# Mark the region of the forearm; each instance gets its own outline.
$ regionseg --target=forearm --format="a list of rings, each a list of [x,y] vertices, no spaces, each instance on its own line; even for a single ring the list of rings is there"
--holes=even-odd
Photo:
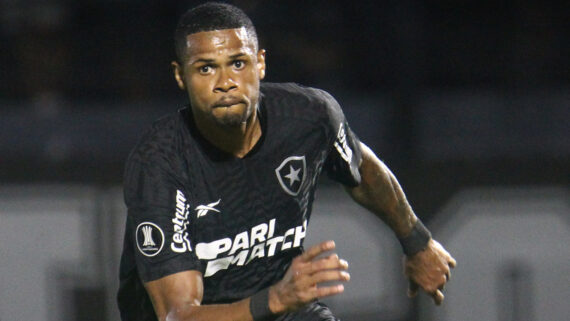
[[[359,186],[352,188],[347,188],[347,190],[354,200],[372,212],[386,223],[394,232],[398,238],[407,237],[416,223],[417,219],[401,187],[396,178],[386,165],[380,160],[376,156],[367,146],[361,143],[362,151],[362,162],[360,166],[361,182]]]
[[[410,282],[409,295],[414,296],[420,287],[432,297],[437,305],[441,304],[444,298],[442,291],[443,287],[450,278],[450,269],[456,265],[455,260],[449,254],[438,242],[432,239],[430,233],[417,218],[407,200],[403,191],[396,178],[384,163],[379,160],[367,146],[361,143],[362,151],[362,162],[359,168],[361,176],[361,182],[359,186],[347,189],[350,195],[360,204],[370,210],[385,222],[394,232],[398,238],[405,254],[405,274]]]
[[[164,313],[157,313],[160,321],[240,321],[253,321],[249,307],[250,298],[248,298],[229,304],[196,305],[193,305],[180,308],[174,308]]]
[[[202,304],[203,294],[203,280],[201,271],[190,270],[169,275],[159,279],[145,283],[145,287],[148,293],[159,321],[222,321],[226,320],[239,321],[253,321],[250,309],[251,298],[256,298],[257,302],[261,300],[255,295],[230,304]],[[267,303],[267,298],[260,304]]]
[[[346,272],[349,263],[339,258],[335,253],[326,256],[322,255],[335,249],[334,241],[325,241],[311,247],[293,259],[282,279],[275,284],[259,291],[250,297],[230,304],[201,305],[204,291],[202,273],[196,270],[192,270],[175,273],[144,284],[151,300],[159,321],[224,321],[228,320],[237,321],[265,321],[277,319],[281,314],[296,310],[317,299],[338,294],[344,292],[344,288],[341,284],[329,285],[323,284],[329,282],[348,282],[351,276]]]

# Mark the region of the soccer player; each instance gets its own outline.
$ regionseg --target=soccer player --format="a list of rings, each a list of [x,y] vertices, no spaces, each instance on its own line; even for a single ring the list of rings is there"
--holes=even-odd
[[[352,132],[337,102],[327,92],[294,84],[261,83],[266,71],[265,50],[259,48],[255,29],[249,18],[238,8],[226,4],[206,3],[189,11],[181,17],[175,33],[176,61],[172,63],[176,82],[189,95],[189,106],[156,121],[130,154],[126,165],[124,193],[128,211],[123,252],[121,261],[118,299],[122,320],[232,320],[236,321],[265,320],[336,320],[332,312],[317,299],[343,293],[343,283],[349,280],[348,263],[330,252],[336,247],[333,241],[325,241],[303,251],[303,245],[319,175],[323,170],[333,179],[343,184],[354,200],[374,213],[392,229],[402,244],[405,255],[405,273],[410,282],[409,294],[414,295],[420,287],[439,304],[443,301],[442,291],[455,261],[431,235],[414,214],[393,174]]]

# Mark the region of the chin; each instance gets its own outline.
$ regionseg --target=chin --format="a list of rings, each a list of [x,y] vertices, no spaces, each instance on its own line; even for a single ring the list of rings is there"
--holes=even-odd
[[[241,119],[242,118],[233,117],[229,117],[231,118],[218,119],[217,122],[220,126],[225,127],[242,127],[240,126],[246,122]]]
[[[222,115],[216,116],[214,118],[217,124],[223,127],[241,127],[245,123],[246,123],[248,119],[252,112],[243,111],[245,112],[227,112]]]
[[[220,117],[215,117],[215,119],[216,123],[222,127],[240,127],[246,122],[247,118],[245,114],[226,114]]]

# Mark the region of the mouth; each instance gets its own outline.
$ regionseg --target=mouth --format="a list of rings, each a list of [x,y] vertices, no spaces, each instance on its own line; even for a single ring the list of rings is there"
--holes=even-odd
[[[231,97],[224,97],[221,99],[215,102],[213,105],[214,108],[225,108],[230,107],[234,105],[236,105],[240,103],[244,103],[245,105],[245,101],[242,100],[237,97],[229,96]]]

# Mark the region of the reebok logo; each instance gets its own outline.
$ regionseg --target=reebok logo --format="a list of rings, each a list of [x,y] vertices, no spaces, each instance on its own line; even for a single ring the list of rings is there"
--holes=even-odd
[[[197,218],[199,218],[208,214],[209,211],[212,211],[220,213],[220,211],[214,207],[220,204],[221,199],[220,199],[216,202],[210,203],[206,205],[200,205],[194,209],[197,211]]]

